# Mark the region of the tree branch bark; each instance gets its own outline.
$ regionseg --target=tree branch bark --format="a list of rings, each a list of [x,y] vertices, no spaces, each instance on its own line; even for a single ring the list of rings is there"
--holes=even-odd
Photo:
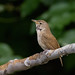
[[[16,71],[26,70],[34,66],[45,64],[50,60],[52,60],[58,58],[62,55],[62,56],[67,55],[73,53],[75,53],[75,43],[71,44],[70,44],[63,47],[59,48],[55,50],[48,50],[38,53],[35,54],[29,57],[22,59],[17,59],[11,60],[7,63],[0,66],[0,75],[5,75],[10,74]]]

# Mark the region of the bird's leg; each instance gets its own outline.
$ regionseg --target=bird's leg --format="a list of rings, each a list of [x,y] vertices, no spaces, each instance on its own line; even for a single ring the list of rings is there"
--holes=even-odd
[[[60,55],[59,60],[60,58],[61,66],[63,67],[62,55]],[[59,55],[61,51],[59,51],[58,53]]]

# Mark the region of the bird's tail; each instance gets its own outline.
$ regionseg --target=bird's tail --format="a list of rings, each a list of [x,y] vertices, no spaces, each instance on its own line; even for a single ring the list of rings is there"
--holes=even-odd
[[[62,68],[63,66],[63,62],[61,56],[59,57],[61,64]]]

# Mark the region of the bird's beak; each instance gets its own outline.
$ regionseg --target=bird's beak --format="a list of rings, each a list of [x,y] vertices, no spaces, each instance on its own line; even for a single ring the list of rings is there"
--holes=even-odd
[[[34,19],[31,20],[37,24],[38,24],[40,23],[36,20],[32,20]]]

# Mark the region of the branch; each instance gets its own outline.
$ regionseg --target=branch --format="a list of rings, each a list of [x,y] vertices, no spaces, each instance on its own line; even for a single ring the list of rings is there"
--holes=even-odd
[[[17,59],[11,60],[7,63],[3,65],[0,66],[0,75],[5,75],[10,74],[16,71],[26,70],[34,66],[45,64],[50,60],[52,60],[60,57],[60,55],[64,56],[65,55],[72,54],[70,53],[75,53],[75,43],[71,44],[70,44],[58,49],[54,50],[48,50],[38,53],[35,54],[29,57],[22,59]]]

